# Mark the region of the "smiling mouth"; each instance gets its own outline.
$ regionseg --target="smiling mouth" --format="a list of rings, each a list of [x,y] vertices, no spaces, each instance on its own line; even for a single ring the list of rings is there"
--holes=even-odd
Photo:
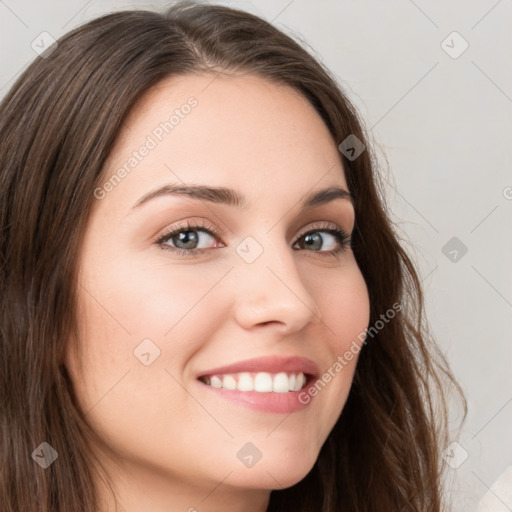
[[[299,391],[305,387],[306,383],[310,380],[311,376],[302,372],[281,372],[277,373],[261,372],[240,372],[242,373],[222,374],[217,374],[199,377],[199,380],[208,386],[220,389],[233,390],[245,392],[252,391],[263,393],[286,393]]]

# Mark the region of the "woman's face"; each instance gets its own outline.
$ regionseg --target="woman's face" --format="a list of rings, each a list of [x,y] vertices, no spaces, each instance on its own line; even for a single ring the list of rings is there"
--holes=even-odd
[[[82,247],[79,269],[80,368],[70,347],[66,360],[80,404],[96,431],[111,446],[124,468],[128,490],[135,480],[183,496],[194,487],[202,497],[222,483],[215,493],[278,489],[296,484],[312,469],[320,449],[340,415],[351,386],[357,356],[341,365],[337,358],[356,345],[369,321],[369,300],[366,286],[348,242],[332,229],[351,234],[355,222],[352,202],[342,193],[323,194],[307,205],[303,204],[317,192],[332,187],[348,190],[337,146],[315,109],[293,89],[253,76],[222,77],[200,75],[168,78],[149,91],[132,110],[105,166],[105,184],[94,192],[96,199]],[[315,392],[307,392],[325,371],[331,374]],[[191,187],[213,187],[217,192],[192,193]],[[240,197],[237,204],[227,192],[217,193],[221,187]]]

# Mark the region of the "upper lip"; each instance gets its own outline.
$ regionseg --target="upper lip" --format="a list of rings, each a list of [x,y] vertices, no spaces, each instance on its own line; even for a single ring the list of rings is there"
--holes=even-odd
[[[198,375],[198,378],[213,375],[238,373],[245,372],[259,372],[278,373],[283,372],[296,373],[300,372],[314,376],[318,376],[319,372],[318,365],[311,360],[303,357],[293,356],[286,357],[270,356],[265,356],[246,360],[208,370]]]

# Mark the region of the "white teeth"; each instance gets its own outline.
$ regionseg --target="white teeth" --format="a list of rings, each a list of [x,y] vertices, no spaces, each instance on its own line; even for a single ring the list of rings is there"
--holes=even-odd
[[[295,391],[296,378],[295,374],[291,374],[289,377],[289,381],[288,390],[291,391]]]
[[[287,374],[285,373],[279,373],[274,377],[273,382],[273,389],[271,389],[275,392],[282,393],[287,393],[289,390],[289,379]]]
[[[297,391],[299,391],[304,385],[306,381],[304,374],[300,373],[297,377],[295,386],[294,390]]]
[[[210,379],[210,386],[217,388],[222,388],[223,383],[222,379],[217,376],[212,376]]]
[[[254,380],[254,390],[260,392],[271,392],[273,388],[272,377],[269,373],[263,372],[259,372],[256,376]]]
[[[306,377],[302,372],[294,373],[281,372],[276,374],[265,372],[251,373],[246,372],[237,374],[213,375],[204,379],[204,382],[212,387],[230,390],[266,392],[284,393],[298,391],[303,388],[306,382]]]
[[[224,389],[235,390],[237,387],[237,382],[233,376],[229,375],[225,375],[223,379],[222,386]]]
[[[254,389],[254,381],[252,377],[251,377],[249,373],[243,373],[239,375],[237,389],[241,391],[253,391]]]

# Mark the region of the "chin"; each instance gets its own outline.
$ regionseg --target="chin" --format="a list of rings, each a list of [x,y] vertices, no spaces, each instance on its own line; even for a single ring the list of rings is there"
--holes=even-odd
[[[281,457],[273,456],[271,460],[262,458],[255,466],[232,474],[230,479],[233,485],[239,485],[251,489],[260,489],[277,490],[287,488],[292,486],[304,479],[311,470],[316,462],[316,458],[305,458],[293,453]]]

